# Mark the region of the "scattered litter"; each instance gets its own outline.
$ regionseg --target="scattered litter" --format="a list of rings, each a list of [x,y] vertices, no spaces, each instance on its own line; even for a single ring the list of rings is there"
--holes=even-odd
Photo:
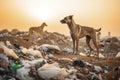
[[[79,52],[79,55],[84,56],[86,56],[86,54],[81,52],[80,54]]]
[[[116,56],[117,57],[115,58],[120,57],[120,52],[118,52]]]
[[[85,67],[85,63],[81,60],[77,59],[79,60],[73,60],[73,66]]]
[[[94,69],[96,73],[97,72],[98,73],[103,71],[103,69],[99,66],[94,65]]]
[[[69,75],[68,74],[64,68],[62,68],[62,69],[58,67],[60,66],[56,63],[52,63],[54,64],[46,64],[42,66],[42,67],[38,69],[38,75],[44,79],[46,80],[55,79],[59,79],[57,80],[61,79],[65,79],[63,78]]]
[[[35,33],[31,35],[33,36],[29,36],[29,32],[22,32],[18,31],[13,33],[13,32],[8,34],[9,31],[0,34],[0,80],[111,80],[119,80],[120,76],[119,77],[120,70],[119,65],[120,67],[120,57],[119,59],[120,53],[119,55],[120,49],[120,40],[115,37],[116,38],[107,38],[100,42],[100,53],[99,55],[100,59],[95,58],[93,53],[92,55],[94,56],[86,56],[90,53],[90,51],[86,45],[86,43],[84,39],[80,40],[79,47],[79,51],[80,51],[79,55],[73,55],[72,52],[72,47],[73,49],[72,43],[72,39],[68,36],[54,32],[54,33],[49,32],[45,31],[41,34]],[[110,43],[109,47],[108,45],[109,50],[104,51],[105,45],[104,41],[108,43]],[[108,57],[113,57],[111,58],[105,59],[105,55],[106,53]]]

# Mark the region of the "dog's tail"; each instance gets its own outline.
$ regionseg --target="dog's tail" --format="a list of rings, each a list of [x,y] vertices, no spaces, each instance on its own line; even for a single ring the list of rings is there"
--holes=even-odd
[[[97,29],[94,29],[96,33],[97,32],[101,31],[101,28]]]

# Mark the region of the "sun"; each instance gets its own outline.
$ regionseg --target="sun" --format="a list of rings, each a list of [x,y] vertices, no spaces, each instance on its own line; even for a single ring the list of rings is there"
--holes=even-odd
[[[49,5],[48,7],[48,3],[42,4],[39,3],[41,2],[32,1],[30,2],[29,0],[29,4],[27,1],[25,8],[26,7],[27,12],[29,16],[37,20],[49,20],[53,17],[53,13],[54,9],[53,11],[52,9]]]
[[[45,20],[46,20],[50,19],[53,15],[52,14],[52,10],[46,6],[42,6],[39,8],[35,7],[37,8],[33,8],[35,9],[31,11],[31,16],[36,19]]]

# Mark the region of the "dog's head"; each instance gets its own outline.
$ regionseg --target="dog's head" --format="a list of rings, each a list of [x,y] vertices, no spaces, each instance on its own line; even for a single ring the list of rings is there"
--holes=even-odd
[[[47,26],[48,26],[44,21],[42,25]]]
[[[73,15],[68,16],[64,17],[65,18],[60,21],[63,25],[64,24],[66,23],[67,24],[71,22],[73,17]]]

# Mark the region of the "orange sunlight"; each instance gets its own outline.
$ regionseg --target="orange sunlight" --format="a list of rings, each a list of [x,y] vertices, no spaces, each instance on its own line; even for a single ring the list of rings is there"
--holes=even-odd
[[[24,2],[23,0],[23,4],[25,1],[25,5],[24,3],[25,6],[24,9],[28,15],[36,20],[48,20],[53,17],[55,12],[52,10],[52,7],[48,6],[50,4],[46,2],[48,1],[44,2],[46,1],[42,1],[38,0],[39,1],[33,0],[28,0],[30,1],[25,0]],[[44,4],[39,4],[41,3],[46,3]]]

